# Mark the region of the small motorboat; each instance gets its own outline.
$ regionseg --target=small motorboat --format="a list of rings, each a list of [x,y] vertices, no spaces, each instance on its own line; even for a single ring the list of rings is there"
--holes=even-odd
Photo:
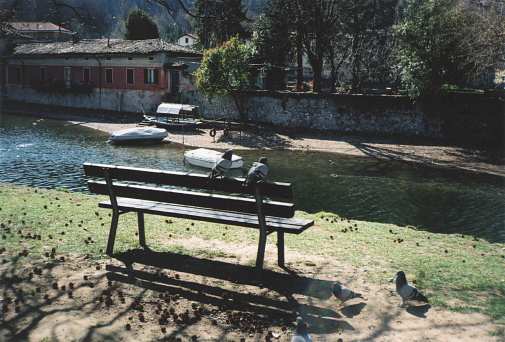
[[[219,159],[223,154],[223,152],[220,152],[203,148],[199,148],[191,151],[186,151],[184,154],[185,159],[191,164],[205,168],[212,169],[217,159]],[[237,155],[233,154],[232,159],[232,164],[231,169],[235,169],[243,167],[243,158]]]
[[[158,107],[156,113],[150,115],[146,114],[142,107],[144,119],[150,123],[156,125],[157,127],[164,128],[168,130],[181,130],[194,131],[203,123],[195,118],[199,116],[198,111],[198,107],[189,105],[169,103],[161,103]]]
[[[158,143],[168,137],[168,132],[164,129],[152,127],[135,127],[117,131],[110,133],[110,136],[108,140],[109,143],[120,144],[150,143]]]

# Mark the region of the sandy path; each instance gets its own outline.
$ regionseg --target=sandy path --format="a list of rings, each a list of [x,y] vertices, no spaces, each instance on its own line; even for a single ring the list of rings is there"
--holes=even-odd
[[[228,136],[224,136],[222,131],[217,131],[215,138],[209,135],[210,129],[202,129],[196,132],[170,132],[169,140],[175,143],[184,144],[188,146],[221,149],[233,148],[238,150],[243,149],[279,149],[320,151],[353,155],[415,162],[463,169],[475,172],[485,173],[505,177],[505,159],[482,151],[466,149],[459,147],[410,143],[393,143],[384,139],[374,139],[359,137],[342,136],[336,133],[330,134],[305,134],[297,133],[293,135],[289,135],[270,132],[266,134],[260,135],[249,132],[241,132],[233,131]],[[110,132],[137,126],[137,123],[120,123],[71,121],[88,127],[103,131]]]

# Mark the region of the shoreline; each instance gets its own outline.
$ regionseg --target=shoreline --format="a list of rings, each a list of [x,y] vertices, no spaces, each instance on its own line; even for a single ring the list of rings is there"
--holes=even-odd
[[[167,139],[174,143],[192,147],[201,147],[221,150],[231,148],[238,150],[256,149],[260,150],[264,149],[324,152],[407,162],[412,162],[443,167],[451,167],[467,171],[505,177],[505,158],[493,153],[472,149],[435,143],[425,140],[401,138],[381,138],[347,135],[334,132],[303,132],[289,133],[268,131],[262,134],[257,134],[247,131],[232,131],[227,137],[219,130],[214,138],[209,135],[210,129],[203,128],[195,132],[183,132],[170,131]],[[68,114],[69,108],[45,106],[36,106],[29,104],[9,103],[2,105],[2,112],[9,114],[40,117],[65,121],[109,133],[115,131],[138,126],[141,120],[140,115],[127,115],[119,120],[116,113],[99,114],[93,110],[78,109],[72,114]]]

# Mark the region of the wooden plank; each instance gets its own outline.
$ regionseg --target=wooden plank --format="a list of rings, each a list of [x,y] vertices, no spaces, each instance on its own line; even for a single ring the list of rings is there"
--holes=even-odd
[[[120,210],[135,211],[140,211],[145,213],[204,221],[253,228],[258,228],[259,225],[257,216],[252,214],[244,214],[206,209],[202,208],[173,204],[162,203],[149,201],[120,198],[118,200],[118,207]],[[314,221],[297,218],[279,218],[266,216],[266,226],[269,231],[283,231],[284,233],[299,234],[314,224]],[[110,201],[99,202],[99,206],[105,208],[111,208]]]
[[[244,178],[230,178],[216,179],[209,182],[209,178],[205,175],[152,169],[138,168],[100,164],[85,163],[83,166],[86,176],[104,178],[105,176],[104,169],[108,169],[112,178],[117,180],[143,182],[153,184],[168,185],[172,186],[228,192],[234,193],[254,195],[254,187],[247,187],[243,186]],[[263,196],[283,198],[293,198],[292,185],[289,183],[271,182],[263,182],[259,184]]]
[[[212,194],[193,192],[145,186],[117,183],[112,185],[112,190],[116,197],[124,197],[154,201],[171,203],[202,207],[220,210],[235,211],[249,213],[257,213],[257,207],[254,199],[230,196]],[[266,215],[287,218],[293,217],[295,212],[293,203],[289,203],[273,201],[264,203],[264,208]],[[106,183],[101,181],[88,181],[88,187],[92,193],[107,195],[111,192]]]

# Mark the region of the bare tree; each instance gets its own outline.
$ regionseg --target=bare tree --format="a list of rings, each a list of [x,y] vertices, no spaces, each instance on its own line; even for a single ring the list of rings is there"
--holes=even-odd
[[[499,70],[503,70],[505,62],[505,1],[501,0],[486,0],[482,1],[470,0],[460,0],[458,5],[462,14],[460,29],[456,33],[459,38],[459,55],[464,62],[462,66],[466,67],[468,79],[475,79],[484,75],[494,76],[495,71]]]

